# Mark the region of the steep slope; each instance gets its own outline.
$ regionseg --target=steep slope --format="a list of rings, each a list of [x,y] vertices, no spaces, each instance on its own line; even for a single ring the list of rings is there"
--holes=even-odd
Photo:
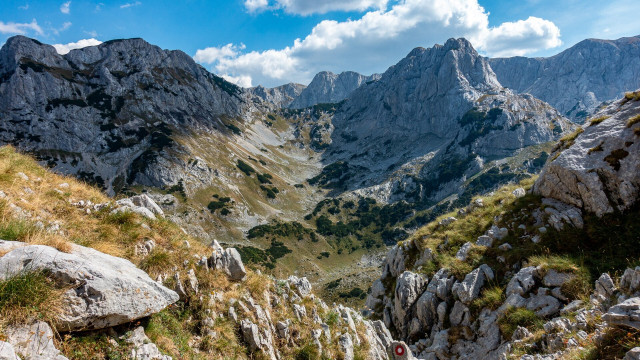
[[[522,93],[528,93],[549,103],[566,116],[581,122],[590,114],[594,112],[601,103],[619,98],[625,91],[632,91],[640,86],[640,36],[609,40],[587,39],[556,55],[548,58],[526,58],[522,57],[487,59],[500,82],[504,86]]]
[[[273,105],[277,108],[286,108],[306,89],[305,85],[293,83],[283,85],[273,88],[266,88],[259,86],[248,89],[248,92],[258,97],[264,101]]]
[[[638,189],[637,149],[640,112],[640,93],[630,93],[601,112],[591,126],[561,140],[535,184],[531,179],[476,198],[463,208],[442,216],[390,250],[384,261],[381,278],[372,285],[366,304],[375,318],[381,318],[394,335],[408,342],[415,356],[421,359],[475,358],[490,359],[518,358],[589,359],[618,359],[640,351],[640,323],[636,315],[640,309],[640,249],[640,228],[637,222],[640,200]],[[607,203],[609,208],[593,205]],[[625,193],[623,201],[617,191]]]
[[[444,46],[438,45],[430,49],[416,48],[404,59],[384,73],[379,81],[361,86],[338,110],[332,120],[334,128],[331,144],[325,153],[323,161],[336,167],[343,167],[339,179],[325,178],[323,182],[339,190],[352,190],[385,202],[405,199],[414,202],[435,203],[464,188],[459,185],[483,169],[483,164],[515,155],[524,148],[552,141],[571,128],[572,124],[548,105],[528,95],[517,95],[501,86],[487,61],[478,55],[469,42],[464,39],[450,39]]]
[[[348,71],[337,74],[325,71],[317,74],[312,81],[288,107],[295,109],[299,109],[325,103],[337,103],[348,97],[357,88],[366,83],[378,80],[380,75],[376,74],[369,76],[362,75],[355,72]]]

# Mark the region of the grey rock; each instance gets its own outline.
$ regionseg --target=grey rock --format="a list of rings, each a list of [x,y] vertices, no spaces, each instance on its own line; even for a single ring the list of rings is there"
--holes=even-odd
[[[497,248],[503,251],[507,251],[512,249],[512,247],[509,243],[505,243],[501,245]]]
[[[20,360],[20,358],[16,355],[14,347],[9,343],[1,341],[0,342],[0,360]]]
[[[584,304],[585,303],[581,300],[575,300],[568,304],[561,310],[561,314],[568,314],[576,311],[581,308]]]
[[[426,264],[434,260],[433,251],[429,248],[425,248],[420,257],[414,264],[414,268],[417,268]]]
[[[512,193],[515,197],[519,198],[524,196],[526,195],[526,191],[522,188],[516,188]]]
[[[352,338],[350,334],[346,333],[341,335],[340,336],[338,340],[339,349],[341,350],[344,355],[344,360],[353,360],[354,358],[354,346]]]
[[[482,246],[491,247],[493,243],[494,239],[491,237],[486,235],[482,235],[477,238],[476,244]]]
[[[231,248],[223,249],[215,239],[212,245],[213,250],[212,255],[209,259],[209,266],[210,268],[224,271],[232,281],[243,281],[246,277],[246,271],[239,253],[235,248]]]
[[[451,325],[454,326],[462,325],[464,326],[468,326],[470,321],[470,317],[469,308],[457,300],[452,308],[449,316]]]
[[[177,294],[154,281],[144,272],[127,260],[104,254],[93,249],[72,245],[70,253],[64,253],[48,246],[23,244],[0,258],[0,278],[4,278],[27,270],[43,269],[50,272],[51,276],[63,285],[73,287],[64,293],[63,309],[58,318],[58,330],[79,330],[98,329],[114,326],[145,317],[160,311],[178,300]],[[0,240],[0,249],[16,246]]]
[[[455,256],[458,260],[462,261],[466,261],[473,244],[469,242],[468,242],[464,244],[463,244],[456,254]]]
[[[527,267],[520,270],[509,282],[506,289],[506,295],[509,296],[512,294],[524,295],[525,294],[532,289],[535,284],[535,280],[539,275],[538,270],[534,267]]]
[[[634,297],[610,308],[603,318],[610,326],[614,326],[629,327],[640,331],[640,297]]]
[[[623,275],[620,279],[620,288],[627,292],[632,294],[640,290],[640,265],[634,269],[626,269]]]
[[[309,107],[321,103],[338,103],[348,97],[354,90],[368,82],[378,80],[381,75],[366,76],[350,71],[339,74],[324,71],[315,75],[314,79],[305,89],[301,91],[300,95],[293,100],[289,106],[290,108],[297,109]]]
[[[623,101],[617,101],[594,116],[609,116],[609,118],[594,126],[586,127],[583,133],[578,136],[569,148],[560,152],[557,158],[545,166],[533,188],[534,192],[548,198],[552,198],[577,208],[582,208],[599,216],[609,213],[628,209],[636,203],[640,189],[638,178],[640,171],[640,145],[632,127],[627,127],[627,121],[640,110],[640,103],[633,101],[623,104]],[[597,147],[603,151],[589,151]]]
[[[398,360],[416,360],[412,353],[409,346],[405,343],[401,341],[394,341],[388,346],[387,351],[389,359]]]
[[[532,336],[532,333],[526,328],[519,326],[518,326],[514,332],[511,339],[514,341],[522,340],[531,336]]]
[[[624,357],[623,360],[640,360],[640,347],[635,347],[627,352]]]
[[[169,360],[173,359],[169,356],[162,354],[155,344],[152,343],[145,333],[143,327],[139,326],[133,330],[125,340],[128,343],[132,344],[133,348],[131,349],[130,358],[137,360]]]
[[[427,280],[423,276],[409,271],[405,271],[397,279],[394,298],[394,321],[396,328],[405,333],[407,322],[407,318],[410,314],[413,306],[425,289],[427,285]]]
[[[307,315],[306,308],[302,305],[297,304],[293,304],[294,313],[298,320],[298,321],[302,321],[303,319],[307,317]]]
[[[306,277],[299,278],[295,276],[291,275],[288,279],[289,284],[295,288],[299,295],[303,298],[307,297],[311,294],[312,288],[311,284],[310,283]]]
[[[462,282],[454,284],[452,290],[455,293],[462,303],[467,304],[477,298],[485,282],[494,278],[493,272],[489,266],[485,264],[482,265],[465,276],[465,278]]]
[[[531,310],[535,312],[537,316],[543,317],[547,317],[556,314],[560,309],[561,304],[559,300],[552,296],[548,295],[543,292],[539,290],[537,294],[529,298],[526,305],[527,309]]]
[[[306,87],[305,85],[293,83],[283,85],[273,88],[265,88],[261,86],[254,87],[246,90],[252,95],[258,97],[262,100],[271,104],[275,105],[276,108],[286,108],[301,94]]]
[[[601,301],[612,297],[617,289],[614,283],[609,274],[604,273],[596,280],[594,293],[593,295]]]
[[[551,287],[556,287],[561,286],[575,277],[574,275],[567,273],[562,273],[557,271],[553,269],[549,269],[543,279],[544,286]]]
[[[8,342],[12,345],[16,353],[25,360],[68,360],[55,348],[54,339],[54,334],[49,325],[41,321],[37,321],[29,325],[8,326],[5,330],[5,334]]]
[[[502,59],[488,59],[502,85],[522,93],[529,93],[547,102],[571,118],[581,122],[603,102],[616,99],[625,91],[637,88],[640,83],[640,73],[636,72],[640,65],[640,37],[629,37],[616,40],[587,39],[554,56],[546,58],[531,58],[517,57]]]

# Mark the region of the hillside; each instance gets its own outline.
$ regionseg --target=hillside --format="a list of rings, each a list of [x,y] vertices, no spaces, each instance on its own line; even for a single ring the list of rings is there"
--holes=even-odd
[[[384,260],[381,277],[373,284],[366,303],[374,318],[382,319],[393,335],[407,342],[414,355],[421,359],[477,358],[488,359],[514,358],[593,359],[631,359],[640,349],[640,326],[637,315],[640,310],[640,253],[637,246],[640,236],[637,220],[640,208],[640,185],[638,155],[640,97],[637,92],[628,94],[599,113],[583,128],[560,141],[537,179],[524,181],[474,199],[465,207],[443,215],[391,249]]]
[[[161,210],[146,195],[113,201],[98,190],[72,178],[56,175],[41,168],[32,158],[18,153],[12,147],[1,147],[0,152],[0,240],[0,354],[2,358],[15,359],[14,350],[23,358],[88,359],[122,358],[151,359],[179,358],[198,359],[311,358],[384,359],[391,338],[382,323],[365,320],[354,310],[340,306],[329,306],[312,294],[309,282],[304,278],[291,277],[286,280],[279,280],[245,269],[235,249],[222,249],[216,242],[209,246],[185,233],[176,225],[163,217]]]

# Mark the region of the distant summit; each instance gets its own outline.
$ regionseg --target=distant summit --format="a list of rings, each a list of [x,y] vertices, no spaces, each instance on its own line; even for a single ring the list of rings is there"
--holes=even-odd
[[[377,74],[369,76],[362,75],[358,73],[349,71],[336,74],[330,72],[324,71],[317,74],[307,88],[303,90],[299,96],[288,106],[294,109],[304,108],[318,104],[325,103],[337,103],[348,97],[352,92],[365,83],[378,80],[381,76]]]

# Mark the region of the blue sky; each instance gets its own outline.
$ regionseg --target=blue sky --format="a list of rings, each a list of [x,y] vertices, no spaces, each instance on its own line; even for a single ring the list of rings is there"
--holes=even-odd
[[[496,0],[241,0],[211,1],[197,0],[175,1],[127,0],[16,1],[3,0],[0,6],[0,44],[14,34],[22,34],[50,44],[59,44],[59,52],[116,38],[140,37],[163,48],[185,51],[210,70],[244,86],[257,85],[273,86],[289,82],[308,83],[316,72],[323,70],[339,71],[352,70],[368,74],[383,71],[406,55],[411,49],[418,46],[429,47],[450,37],[467,37],[481,54],[489,56],[550,56],[588,37],[615,39],[624,36],[640,35],[640,23],[635,18],[640,10],[640,4],[635,0],[524,0],[518,1]]]

